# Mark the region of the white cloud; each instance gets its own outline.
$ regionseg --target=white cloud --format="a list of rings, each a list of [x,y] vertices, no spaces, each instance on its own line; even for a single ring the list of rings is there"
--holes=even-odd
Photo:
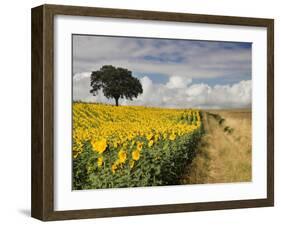
[[[84,79],[89,80],[90,79],[89,75],[90,77],[90,73],[89,72],[86,72],[82,73],[76,73],[74,77],[73,76],[73,80],[77,81],[78,82]]]
[[[131,101],[123,99],[119,101],[121,105],[134,105],[157,106],[162,107],[185,108],[242,108],[251,106],[251,95],[252,91],[251,84],[251,80],[243,80],[232,85],[217,85],[213,87],[203,83],[197,84],[193,84],[191,79],[184,80],[183,77],[177,76],[172,76],[166,84],[154,84],[149,77],[146,76],[140,79],[143,89],[143,93],[138,98]],[[90,88],[90,73],[77,73],[73,79],[73,99],[92,102],[114,103],[114,101],[106,99],[100,90],[97,96],[94,96],[89,92]]]
[[[91,73],[86,73],[77,73],[73,78],[73,100],[91,102],[96,102],[113,103],[113,101],[109,101],[103,94],[102,92],[99,92],[97,96],[93,96],[90,92],[91,87],[90,86],[90,77]]]
[[[167,88],[173,89],[178,88],[184,88],[193,81],[189,78],[185,79],[183,77],[177,76],[172,76],[171,78],[170,76],[168,83],[166,84]]]

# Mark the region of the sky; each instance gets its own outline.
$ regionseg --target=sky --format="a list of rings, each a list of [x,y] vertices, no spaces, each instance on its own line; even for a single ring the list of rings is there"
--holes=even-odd
[[[132,75],[140,80],[144,92],[132,101],[122,99],[119,101],[121,105],[139,105],[160,107],[179,108],[247,108],[251,107],[252,82],[251,77],[251,61],[252,47],[251,43],[211,41],[189,40],[126,37],[99,36],[88,35],[73,35],[73,57],[73,101],[100,102],[113,104],[114,100],[105,98],[101,90],[96,97],[90,93],[90,76],[92,71],[98,70],[104,65],[112,65],[116,67],[123,67],[132,71]]]

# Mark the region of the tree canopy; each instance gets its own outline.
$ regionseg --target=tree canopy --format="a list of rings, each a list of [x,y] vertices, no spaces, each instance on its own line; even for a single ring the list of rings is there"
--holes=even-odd
[[[92,72],[90,85],[92,87],[90,91],[94,96],[97,95],[98,91],[102,88],[103,93],[106,98],[111,98],[115,99],[116,106],[118,106],[118,102],[119,98],[125,98],[131,100],[143,92],[142,86],[139,80],[132,76],[132,72],[127,69],[119,67],[115,67],[111,65],[105,65],[99,70]]]

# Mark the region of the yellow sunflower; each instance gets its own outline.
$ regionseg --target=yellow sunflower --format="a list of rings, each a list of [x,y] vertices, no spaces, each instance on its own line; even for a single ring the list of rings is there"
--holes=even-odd
[[[140,151],[141,150],[137,149],[132,152],[132,156],[133,160],[137,161],[138,159],[139,161],[140,155]]]
[[[92,146],[94,150],[98,152],[100,154],[101,154],[106,150],[107,146],[107,140],[104,138],[98,141],[96,141],[92,140],[91,143]]]

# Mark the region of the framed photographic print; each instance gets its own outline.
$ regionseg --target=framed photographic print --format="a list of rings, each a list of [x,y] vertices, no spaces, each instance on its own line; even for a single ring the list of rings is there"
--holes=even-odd
[[[52,5],[43,5],[32,9],[32,216],[43,221],[181,212],[273,206],[274,202],[274,27],[274,20],[268,19],[190,14]]]

